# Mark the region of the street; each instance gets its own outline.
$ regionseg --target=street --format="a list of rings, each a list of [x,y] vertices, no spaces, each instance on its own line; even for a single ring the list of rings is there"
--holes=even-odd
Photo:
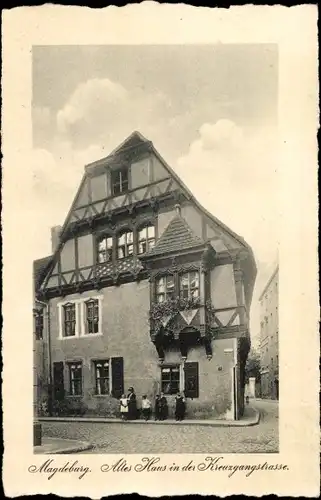
[[[95,447],[91,450],[82,452],[83,454],[94,453],[120,453],[124,454],[137,453],[143,454],[164,453],[278,453],[279,441],[278,416],[278,401],[264,400],[257,400],[252,404],[261,412],[261,418],[258,425],[247,427],[216,427],[196,425],[184,425],[175,422],[171,425],[154,425],[143,423],[134,425],[123,423],[97,423],[43,422],[43,433],[47,436],[81,440],[91,442]]]

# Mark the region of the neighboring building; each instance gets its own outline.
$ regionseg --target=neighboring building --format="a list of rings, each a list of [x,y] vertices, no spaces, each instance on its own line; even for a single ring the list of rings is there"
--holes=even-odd
[[[262,293],[259,299],[260,303],[260,322],[261,326],[260,341],[261,382],[261,392],[263,398],[279,399],[279,341],[278,337],[279,333],[278,326],[278,301],[279,294],[278,290],[279,274],[279,268],[277,266]]]
[[[62,228],[58,228],[58,242],[50,263],[37,286],[37,298],[48,303],[48,362],[51,369],[47,375],[49,392],[55,403],[62,401],[72,408],[80,405],[88,412],[105,415],[116,411],[119,396],[131,386],[135,388],[139,404],[143,393],[152,398],[161,390],[167,394],[171,416],[176,392],[184,390],[187,401],[187,413],[189,417],[222,415],[230,419],[238,419],[244,411],[244,369],[250,345],[249,326],[249,313],[256,274],[256,267],[252,251],[246,242],[200,206],[188,189],[158,153],[151,142],[135,132],[107,157],[87,166],[76,196]]]
[[[38,416],[39,414],[41,404],[44,402],[48,403],[49,381],[48,346],[47,304],[34,297],[33,317],[34,333],[33,337],[34,371],[34,416]],[[52,257],[46,257],[35,261],[33,271],[33,281],[34,291],[38,290],[42,280],[45,276],[46,270],[51,261]]]

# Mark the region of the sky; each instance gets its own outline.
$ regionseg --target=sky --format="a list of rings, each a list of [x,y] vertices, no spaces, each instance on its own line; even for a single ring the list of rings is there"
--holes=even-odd
[[[140,131],[156,148],[187,185],[203,206],[248,242],[253,249],[258,268],[251,313],[251,334],[256,345],[259,328],[259,313],[258,298],[276,263],[278,243],[278,56],[276,44],[223,44],[219,43],[214,45],[44,46],[33,46],[32,96],[33,149],[31,153],[33,167],[33,192],[35,207],[48,217],[41,217],[37,226],[38,258],[51,254],[50,228],[55,225],[62,225],[80,183],[85,164],[106,156],[134,130]]]

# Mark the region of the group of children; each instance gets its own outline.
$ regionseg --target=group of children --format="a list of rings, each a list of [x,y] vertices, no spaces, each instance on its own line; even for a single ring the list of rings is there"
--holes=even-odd
[[[124,393],[120,399],[120,412],[123,420],[134,419],[138,417],[138,413],[136,403],[136,396],[133,388],[130,388],[127,397]],[[156,394],[154,406],[154,416],[155,420],[163,421],[167,419],[168,415],[168,407],[167,400],[163,392]],[[175,398],[175,417],[176,421],[181,421],[184,419],[186,410],[185,399],[179,392]],[[152,403],[147,397],[147,395],[143,395],[142,400],[141,413],[145,421],[149,420],[152,414]]]

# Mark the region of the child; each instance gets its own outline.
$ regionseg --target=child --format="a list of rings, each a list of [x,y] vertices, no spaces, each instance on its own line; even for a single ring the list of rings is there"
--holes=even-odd
[[[184,419],[185,415],[185,400],[183,396],[179,393],[178,393],[175,399],[176,403],[175,416],[176,421],[181,421]]]
[[[142,412],[144,420],[147,421],[149,420],[151,412],[151,403],[149,399],[148,399],[146,395],[143,395],[142,398]]]
[[[121,416],[122,420],[127,420],[128,414],[128,401],[125,395],[126,394],[123,394],[120,399],[120,408]]]

